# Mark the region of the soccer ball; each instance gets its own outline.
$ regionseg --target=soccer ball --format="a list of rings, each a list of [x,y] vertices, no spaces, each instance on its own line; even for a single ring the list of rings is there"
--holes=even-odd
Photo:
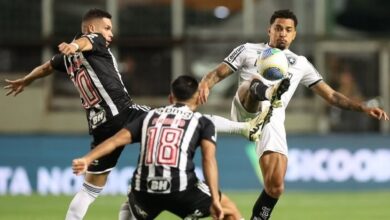
[[[268,80],[273,81],[278,80],[284,78],[287,74],[289,64],[287,58],[284,53],[280,49],[274,48],[266,48],[260,55],[256,62],[258,73],[264,78]]]

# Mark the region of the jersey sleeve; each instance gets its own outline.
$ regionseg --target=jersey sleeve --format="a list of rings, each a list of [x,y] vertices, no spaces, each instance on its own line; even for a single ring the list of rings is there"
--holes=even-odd
[[[129,130],[131,134],[132,138],[132,143],[139,142],[140,142],[142,135],[142,127],[145,116],[146,118],[147,113],[144,113],[144,114],[140,116],[134,120],[125,125],[125,129]]]
[[[80,36],[83,37],[87,38],[91,43],[92,45],[92,51],[103,51],[107,50],[106,43],[106,41],[102,35],[98,33],[93,33],[84,35]]]
[[[50,63],[53,68],[58,71],[65,72],[66,72],[66,68],[64,60],[64,55],[62,54],[57,54],[55,55],[51,58]]]
[[[241,68],[245,61],[245,45],[241,45],[237,47],[223,60],[225,61],[222,61],[231,67],[234,71],[236,71]]]
[[[210,141],[216,145],[217,134],[216,131],[215,126],[211,120],[203,116],[200,119],[200,126],[201,124],[200,132],[200,140],[201,140],[205,139]]]
[[[301,83],[302,84],[305,86],[310,88],[319,82],[323,80],[323,78],[312,64],[305,58],[305,65],[304,72],[305,72],[302,78]]]

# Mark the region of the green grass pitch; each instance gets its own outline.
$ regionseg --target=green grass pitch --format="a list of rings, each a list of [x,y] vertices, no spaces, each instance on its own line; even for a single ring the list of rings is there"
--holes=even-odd
[[[331,219],[340,220],[385,220],[390,219],[390,191],[371,191],[339,192],[335,191],[329,192],[287,192],[282,196],[273,213],[271,220],[327,220]],[[43,220],[64,219],[65,213],[72,196],[8,196],[0,195],[0,219],[15,220]],[[117,219],[117,214],[119,207],[125,196],[100,196],[90,208],[85,220],[98,220]],[[249,219],[251,212],[252,206],[259,192],[251,191],[245,192],[226,192],[237,204],[245,219]],[[163,213],[156,219],[163,220],[179,219],[168,213]]]

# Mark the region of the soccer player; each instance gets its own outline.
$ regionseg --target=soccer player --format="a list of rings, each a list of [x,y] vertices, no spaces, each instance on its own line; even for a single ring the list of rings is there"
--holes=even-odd
[[[195,111],[197,107],[198,97],[198,82],[191,76],[179,76],[172,84],[169,98],[171,105],[152,110],[128,124],[112,137],[103,142],[82,158],[74,159],[72,165],[74,173],[78,175],[84,173],[89,165],[96,159],[108,154],[125,145],[131,143],[140,142],[140,151],[137,165],[132,179],[131,190],[128,196],[129,208],[131,215],[130,219],[154,219],[164,210],[170,211],[183,219],[196,219],[211,216],[215,219],[241,219],[241,215],[233,202],[226,195],[219,193],[217,161],[215,157],[216,147],[216,135],[214,125],[211,120],[200,113]],[[202,153],[202,165],[206,184],[200,181],[195,174],[193,158],[199,145]]]
[[[76,37],[72,43],[61,43],[58,47],[60,54],[56,54],[51,60],[37,67],[29,74],[23,78],[15,80],[5,80],[8,84],[5,88],[10,90],[7,95],[13,94],[16,95],[23,91],[23,89],[36,79],[49,75],[55,70],[67,73],[79,92],[82,105],[85,109],[89,128],[89,133],[94,137],[90,147],[93,148],[100,143],[114,134],[123,127],[126,121],[131,121],[149,110],[151,108],[135,104],[123,85],[117,66],[116,60],[108,47],[113,38],[111,16],[108,12],[98,9],[92,9],[84,14],[81,25],[82,35]],[[106,183],[108,174],[115,166],[124,146],[122,146],[104,157],[95,160],[89,167],[82,187],[70,203],[66,216],[66,220],[82,219],[86,213],[89,206],[98,196]]]
[[[270,19],[270,25],[268,29],[269,41],[265,43],[247,43],[237,47],[213,70],[204,76],[200,84],[200,102],[205,103],[211,89],[214,85],[230,75],[237,72],[240,76],[239,87],[232,101],[231,116],[234,120],[244,121],[259,114],[259,107],[269,106],[269,100],[276,95],[281,100],[282,106],[274,109],[268,123],[264,127],[261,138],[256,147],[264,182],[264,188],[253,207],[252,218],[265,220],[269,218],[274,207],[284,190],[284,179],[286,171],[288,151],[284,124],[285,110],[298,85],[301,84],[311,89],[323,98],[330,104],[343,109],[362,112],[377,119],[389,120],[387,113],[378,107],[366,107],[364,103],[356,102],[331,88],[308,60],[303,56],[298,55],[289,50],[290,45],[296,36],[296,29],[298,22],[295,14],[289,10],[280,10],[274,12]],[[269,82],[262,79],[257,73],[255,64],[259,54],[264,50],[271,47],[283,50],[289,62],[288,76],[278,84],[272,86]],[[266,112],[260,114],[266,116]]]
[[[91,146],[92,150],[97,145],[113,135],[122,128],[127,122],[132,121],[150,109],[149,107],[135,104],[125,88],[117,68],[117,62],[110,50],[109,46],[113,39],[111,16],[108,12],[98,9],[91,9],[83,15],[81,26],[83,33],[70,43],[61,43],[58,47],[60,54],[56,54],[51,60],[37,67],[24,77],[16,80],[6,80],[7,85],[3,88],[8,89],[7,95],[18,95],[27,86],[37,79],[50,75],[54,70],[67,73],[80,94],[81,102],[86,112],[90,133],[93,139]],[[109,173],[115,166],[124,146],[122,146],[104,157],[97,159],[90,164],[82,187],[70,203],[66,216],[67,220],[83,219],[89,206],[98,196],[106,183]],[[218,116],[209,116],[218,126],[216,131],[235,134],[242,134],[250,139],[254,140],[258,137],[255,129],[250,131],[250,127],[255,127],[256,119],[249,123],[237,123]]]

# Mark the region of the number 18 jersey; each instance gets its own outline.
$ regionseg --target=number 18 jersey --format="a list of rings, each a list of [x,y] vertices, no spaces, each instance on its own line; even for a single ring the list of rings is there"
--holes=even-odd
[[[179,191],[183,191],[198,182],[195,172],[195,166],[193,160],[196,148],[200,145],[201,140],[205,139],[215,143],[216,139],[216,133],[214,124],[207,118],[200,113],[191,111],[188,106],[180,104],[176,104],[152,110],[145,114],[126,126],[132,135],[132,142],[140,142],[140,153],[137,167],[134,173],[132,181],[132,186],[133,190],[154,193],[169,193]]]

